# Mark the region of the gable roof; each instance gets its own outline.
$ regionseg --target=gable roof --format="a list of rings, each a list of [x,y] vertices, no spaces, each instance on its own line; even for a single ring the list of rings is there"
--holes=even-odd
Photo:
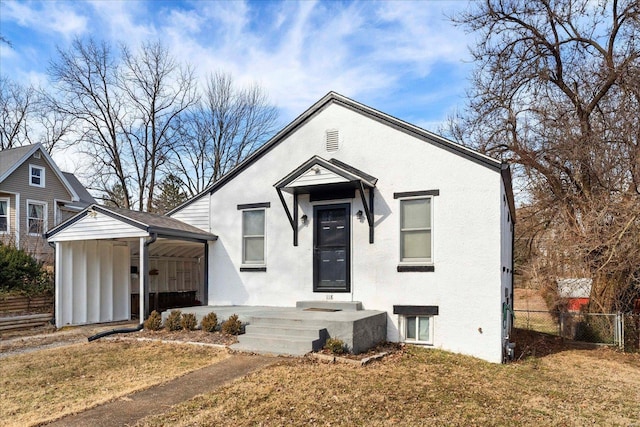
[[[97,203],[93,196],[88,192],[86,188],[82,185],[74,174],[69,172],[62,172],[62,173],[69,183],[74,189],[79,198],[78,203],[84,206]]]
[[[338,178],[347,182],[362,182],[365,186],[370,188],[375,187],[378,179],[361,171],[354,167],[335,159],[326,160],[316,155],[311,158],[286,176],[277,182],[274,187],[283,189],[293,184],[298,178],[312,170],[319,167],[331,172]]]
[[[150,234],[155,234],[159,237],[164,237],[188,240],[207,241],[217,240],[217,236],[185,223],[176,219],[146,212],[142,212],[113,207],[107,207],[95,204],[92,204],[73,217],[50,230],[44,236],[48,239],[56,234],[69,227],[92,212],[98,212],[149,233]]]
[[[37,151],[39,151],[59,179],[72,196],[72,201],[77,201],[80,199],[76,190],[61,171],[48,153],[40,143],[0,151],[0,184],[7,178],[19,167],[26,161]]]
[[[415,137],[423,141],[434,145],[503,174],[503,165],[500,161],[454,142],[436,134],[384,113],[332,91],[327,94],[281,130],[261,147],[214,183],[197,195],[167,213],[170,215],[188,206],[207,194],[211,195],[256,161],[266,154],[306,122],[333,103],[337,104],[384,124]],[[510,199],[510,207],[514,205],[512,189],[508,187],[507,192]],[[515,219],[515,209],[511,213]]]

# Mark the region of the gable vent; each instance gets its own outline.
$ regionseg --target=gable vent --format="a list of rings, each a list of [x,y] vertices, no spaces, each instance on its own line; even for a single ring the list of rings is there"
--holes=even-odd
[[[36,151],[33,155],[34,158],[36,159],[40,159],[41,157],[41,153],[38,151]]]
[[[327,152],[333,152],[339,150],[339,132],[336,128],[331,130],[327,130],[325,136],[325,144]]]

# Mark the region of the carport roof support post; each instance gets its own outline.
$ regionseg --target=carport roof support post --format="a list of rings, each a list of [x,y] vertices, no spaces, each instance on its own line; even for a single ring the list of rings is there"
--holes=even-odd
[[[140,323],[142,324],[149,314],[148,312],[149,304],[149,270],[148,266],[149,262],[149,251],[148,247],[157,240],[157,234],[152,233],[147,241],[145,237],[140,237],[140,313]]]
[[[140,244],[139,251],[140,255],[139,260],[140,267],[139,268],[139,305],[139,318],[140,324],[143,324],[145,319],[145,312],[146,306],[145,301],[146,297],[145,290],[145,283],[147,280],[147,271],[144,254],[145,254],[147,248],[145,244],[146,242],[145,237],[140,237]]]

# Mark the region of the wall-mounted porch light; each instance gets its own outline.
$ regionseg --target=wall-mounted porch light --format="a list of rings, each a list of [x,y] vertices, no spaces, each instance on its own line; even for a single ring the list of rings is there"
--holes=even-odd
[[[363,212],[362,210],[358,210],[356,214],[356,216],[358,220],[362,220],[363,216]]]
[[[307,225],[308,221],[308,216],[305,214],[301,216],[301,221],[303,225]]]

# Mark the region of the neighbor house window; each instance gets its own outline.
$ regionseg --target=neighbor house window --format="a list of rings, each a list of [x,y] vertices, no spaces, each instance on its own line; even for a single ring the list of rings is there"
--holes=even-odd
[[[400,200],[400,258],[401,262],[414,263],[432,263],[432,201],[431,197]]]
[[[9,199],[3,198],[5,199],[0,199],[0,233],[5,233],[9,231],[9,215],[8,211],[9,205]]]
[[[29,234],[40,235],[46,231],[46,225],[47,207],[46,203],[30,201],[27,201],[27,212],[28,230]]]
[[[242,211],[242,230],[243,236],[242,259],[242,263],[246,265],[265,265],[265,209],[257,209],[255,210],[246,210]]]
[[[29,180],[30,178],[29,184],[32,186],[45,187],[45,169],[42,167],[31,165],[29,165],[30,175]]]
[[[404,316],[404,329],[405,341],[426,344],[432,344],[433,340],[432,326],[433,328],[432,316]]]

